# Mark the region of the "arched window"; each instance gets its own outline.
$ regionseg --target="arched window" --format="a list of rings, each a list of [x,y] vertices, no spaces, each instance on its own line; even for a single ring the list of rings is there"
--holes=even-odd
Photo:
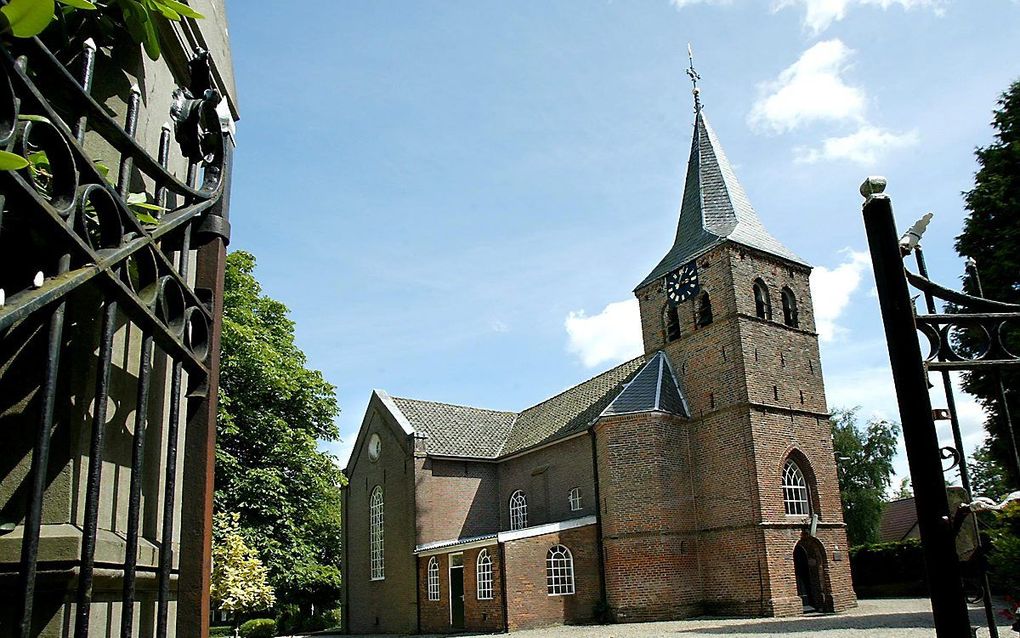
[[[370,526],[370,576],[372,580],[384,580],[384,515],[383,492],[381,486],[376,486],[371,493],[369,510]]]
[[[574,487],[569,491],[568,498],[571,511],[578,511],[582,509],[582,501],[579,487]]]
[[[760,279],[756,279],[753,285],[753,292],[755,304],[755,309],[756,315],[759,319],[772,320],[772,310],[770,297],[766,284]]]
[[[677,307],[667,303],[664,312],[664,321],[666,337],[668,343],[680,338],[681,334],[680,322]]]
[[[788,459],[783,467],[782,484],[783,498],[786,515],[810,515],[809,490],[803,472],[794,460]]]
[[[493,596],[492,560],[487,549],[483,549],[479,552],[476,564],[476,577],[477,586],[476,591],[478,600],[491,600]]]
[[[792,290],[788,287],[784,287],[781,292],[784,322],[786,326],[799,327],[799,322],[797,304],[795,296]]]
[[[437,557],[433,556],[428,563],[427,574],[427,582],[428,600],[433,601],[440,601],[440,591],[439,568]]]
[[[510,509],[510,529],[515,530],[527,527],[527,502],[525,492],[518,490],[511,495],[509,503]]]
[[[574,594],[574,585],[573,562],[570,550],[562,545],[555,545],[548,550],[547,557],[547,591],[549,596]]]
[[[697,325],[700,327],[706,326],[712,323],[713,317],[711,303],[709,296],[707,292],[703,292],[699,298],[697,309]]]

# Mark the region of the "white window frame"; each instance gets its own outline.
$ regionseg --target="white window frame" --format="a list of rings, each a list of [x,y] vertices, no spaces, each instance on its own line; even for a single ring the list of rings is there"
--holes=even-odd
[[[579,511],[583,509],[581,493],[579,487],[575,487],[570,490],[568,497],[571,511]]]
[[[512,531],[528,527],[527,518],[527,501],[526,494],[521,490],[515,490],[512,494],[509,500],[509,516],[510,530]]]
[[[573,560],[570,550],[559,543],[551,547],[547,553],[547,596],[558,596],[573,595],[575,591]]]
[[[371,492],[369,504],[370,564],[370,580],[376,581],[385,579],[384,547],[384,510],[383,491],[381,486],[377,485]]]
[[[483,548],[478,554],[476,561],[476,596],[477,600],[493,600],[493,594],[492,559],[487,549]]]
[[[427,571],[427,595],[429,601],[440,601],[440,584],[438,560],[436,556],[432,556],[428,564]]]
[[[782,491],[785,515],[790,516],[807,516],[811,515],[810,491],[804,474],[798,464],[791,458],[785,462],[782,475]]]

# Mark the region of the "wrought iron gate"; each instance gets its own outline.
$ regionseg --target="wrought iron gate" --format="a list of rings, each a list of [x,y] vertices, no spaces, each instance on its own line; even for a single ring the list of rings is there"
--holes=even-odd
[[[943,473],[959,466],[967,503],[977,496],[970,492],[970,481],[948,371],[959,370],[993,371],[1020,365],[1020,353],[1007,340],[1007,331],[1020,325],[1020,305],[976,297],[949,289],[929,280],[919,242],[928,218],[923,219],[899,239],[883,178],[868,178],[860,188],[866,199],[863,213],[889,351],[913,488],[937,635],[941,638],[973,636],[967,606],[967,591],[977,592],[970,600],[982,600],[991,637],[998,636],[974,514],[967,505],[951,511]],[[929,372],[941,373],[954,437],[954,445],[939,447],[929,393]],[[952,331],[961,329],[981,335],[984,345],[973,354],[960,349]],[[960,534],[972,533],[975,547],[968,560],[960,560]],[[906,269],[902,260],[913,251],[916,255],[919,275]],[[1007,417],[1006,435],[1010,437],[1016,457],[1016,437],[1003,396]],[[952,305],[954,313],[937,313],[936,299]],[[918,331],[929,344],[929,354],[922,356]],[[923,295],[926,312],[918,313],[913,302]],[[943,468],[943,460],[951,460],[949,467]],[[911,285],[918,293],[912,296]]]
[[[0,47],[0,148],[34,159],[29,169],[0,172],[0,523],[0,636],[75,635],[205,636],[208,632],[212,485],[224,256],[229,235],[228,204],[232,150],[231,121],[211,80],[209,56],[199,49],[190,53],[188,86],[151,101],[151,108],[142,108],[142,92],[136,86],[125,96],[126,114],[119,123],[92,93],[98,51],[88,40],[66,68],[37,38]],[[142,115],[169,119],[151,155],[135,137]],[[108,177],[90,152],[98,147],[114,168]]]

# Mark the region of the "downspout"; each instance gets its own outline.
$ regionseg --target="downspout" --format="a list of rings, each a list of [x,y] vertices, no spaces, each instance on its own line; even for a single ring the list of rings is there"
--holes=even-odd
[[[600,577],[600,589],[601,601],[608,607],[608,602],[606,580],[606,574],[604,560],[604,549],[602,527],[601,498],[599,487],[599,470],[597,454],[597,446],[596,435],[594,429],[594,423],[589,429],[592,446],[592,463],[594,482],[594,493],[596,504],[596,523],[598,566]]]
[[[507,593],[506,567],[505,552],[505,543],[501,542],[497,539],[497,544],[500,554],[501,591],[502,595],[503,617],[503,631],[509,632],[508,598]]]

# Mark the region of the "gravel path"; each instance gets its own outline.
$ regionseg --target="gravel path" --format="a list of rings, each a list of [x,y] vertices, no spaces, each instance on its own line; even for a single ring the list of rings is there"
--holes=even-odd
[[[857,608],[840,614],[817,614],[795,618],[768,618],[764,619],[734,618],[719,619],[703,618],[680,621],[607,625],[603,626],[568,626],[513,632],[513,638],[706,638],[722,635],[734,637],[759,638],[771,636],[802,636],[806,638],[892,638],[933,637],[934,633],[929,599],[896,599],[862,600]],[[980,627],[977,636],[987,638],[990,632],[983,627],[984,615],[981,608],[971,607],[972,625]],[[999,619],[999,638],[1017,638],[1018,634],[1011,631],[1005,619]],[[474,636],[482,634],[459,634],[463,636]]]

